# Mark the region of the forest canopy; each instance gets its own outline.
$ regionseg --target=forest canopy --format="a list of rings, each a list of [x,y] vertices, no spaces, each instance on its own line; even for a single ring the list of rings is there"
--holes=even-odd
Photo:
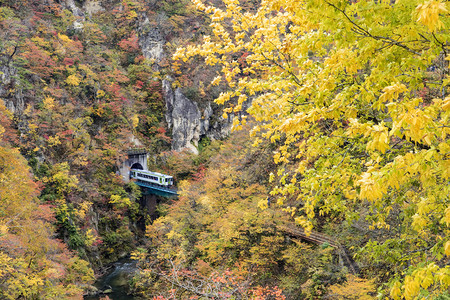
[[[221,70],[211,84],[226,83],[228,87],[215,101],[226,106],[224,117],[232,117],[237,130],[248,121],[239,114],[249,101],[252,105],[245,111],[257,122],[251,131],[255,143],[274,143],[278,146],[273,156],[279,171],[269,176],[275,187],[270,191],[282,208],[295,216],[296,223],[311,232],[320,216],[338,215],[350,224],[362,220],[369,224],[371,230],[383,235],[376,241],[371,240],[359,252],[367,260],[379,260],[391,256],[387,278],[379,277],[393,299],[444,295],[450,284],[450,268],[447,263],[450,252],[450,203],[449,199],[450,155],[450,97],[448,93],[449,78],[450,4],[442,1],[392,0],[375,1],[321,0],[285,0],[263,1],[253,9],[244,9],[238,0],[224,0],[224,5],[218,8],[199,0],[193,0],[196,8],[210,15],[212,34],[203,38],[203,43],[178,49],[173,59],[185,61],[203,58],[206,64]]]

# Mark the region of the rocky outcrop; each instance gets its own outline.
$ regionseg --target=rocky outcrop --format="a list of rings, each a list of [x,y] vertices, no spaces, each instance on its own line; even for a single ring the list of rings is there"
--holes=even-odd
[[[169,128],[172,132],[172,149],[178,151],[186,148],[194,153],[198,153],[197,147],[199,142],[202,137],[207,137],[211,139],[220,139],[229,134],[231,127],[231,123],[232,119],[225,120],[221,118],[216,118],[220,121],[212,121],[215,116],[212,108],[209,103],[202,113],[197,104],[185,96],[180,88],[172,89],[172,79],[168,77],[162,82],[163,88],[163,92],[166,105],[166,109],[165,118]],[[139,41],[144,57],[153,62],[156,70],[160,69],[159,63],[163,60],[166,55],[163,47],[165,42],[163,37],[158,28],[154,26],[146,16],[142,16],[138,28]]]
[[[80,17],[84,17],[84,13],[77,7],[74,1],[75,0],[66,0],[65,3],[66,8],[68,8],[74,15],[75,16]]]
[[[74,30],[79,30],[83,29],[84,25],[83,24],[85,20],[85,15],[84,13],[81,9],[77,7],[74,1],[75,0],[66,0],[65,3],[66,8],[70,10],[75,17],[76,19],[73,24],[72,26]]]
[[[91,0],[86,0],[83,6],[83,7],[85,11],[88,15],[91,15],[104,10],[104,9],[101,5],[101,1]]]
[[[197,154],[197,149],[198,143],[202,137],[207,137],[212,140],[220,139],[226,136],[230,133],[233,117],[225,120],[221,117],[211,125],[214,113],[209,103],[201,114],[197,104],[184,96],[180,88],[172,89],[170,78],[163,81],[163,90],[166,103],[166,121],[169,127],[172,131],[173,140],[172,145],[172,149],[178,151],[186,148]]]
[[[175,150],[180,150],[186,148],[197,154],[198,152],[197,148],[200,137],[201,126],[200,124],[201,114],[196,103],[193,102],[183,95],[180,88],[173,90],[171,86],[171,81],[167,80],[163,80],[163,88],[166,105],[166,120],[170,129],[172,129],[172,148]]]
[[[11,112],[16,115],[21,113],[25,108],[25,103],[24,98],[22,94],[22,90],[17,87],[16,82],[17,74],[17,70],[8,63],[3,64],[0,64],[0,99],[4,100],[6,108]]]
[[[148,17],[144,15],[141,18],[138,28],[139,44],[142,50],[142,52],[145,58],[152,61],[156,69],[159,69],[159,64],[165,56],[163,47],[164,45],[164,40],[158,28],[151,25]]]

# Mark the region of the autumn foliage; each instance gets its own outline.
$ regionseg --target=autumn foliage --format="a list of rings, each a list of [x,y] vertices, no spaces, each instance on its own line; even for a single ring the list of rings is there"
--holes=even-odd
[[[40,297],[48,299],[65,298],[81,298],[84,286],[93,281],[93,273],[87,262],[80,259],[71,253],[62,241],[55,239],[54,214],[50,206],[40,204],[37,197],[39,193],[39,186],[34,182],[26,161],[17,150],[3,140],[3,133],[4,127],[0,126],[0,248],[0,299],[16,299],[20,298],[29,299]]]
[[[225,83],[230,88],[217,98],[215,102],[226,105],[224,117],[234,115],[234,128],[239,129],[246,121],[246,116],[238,117],[246,101],[251,101],[251,107],[246,110],[258,122],[251,131],[256,143],[278,143],[272,158],[280,167],[270,177],[275,186],[270,193],[277,197],[277,203],[296,216],[296,222],[308,231],[321,224],[324,217],[337,218],[352,224],[359,222],[371,237],[360,250],[360,260],[370,264],[374,259],[385,264],[382,268],[367,269],[367,276],[378,276],[384,297],[405,298],[449,296],[450,270],[447,261],[450,254],[449,227],[449,124],[450,111],[448,53],[449,3],[437,0],[419,1],[346,1],[334,0],[312,1],[262,1],[253,9],[244,8],[239,1],[227,0],[219,7],[211,6],[208,1],[194,0],[196,7],[210,16],[212,34],[204,36],[202,43],[178,49],[173,59],[184,61],[204,57],[205,64],[221,70],[211,84]],[[240,58],[243,53],[248,53],[243,64]],[[388,255],[395,255],[396,259],[387,259]]]

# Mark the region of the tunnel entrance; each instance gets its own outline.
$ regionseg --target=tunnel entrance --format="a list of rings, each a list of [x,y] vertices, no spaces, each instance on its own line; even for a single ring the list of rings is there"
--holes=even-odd
[[[134,163],[131,167],[131,169],[135,169],[144,170],[143,166],[139,163]]]

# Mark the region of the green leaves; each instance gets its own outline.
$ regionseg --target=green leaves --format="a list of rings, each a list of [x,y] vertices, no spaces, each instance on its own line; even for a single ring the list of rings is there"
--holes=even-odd
[[[258,122],[255,132],[263,132],[259,137],[277,145],[273,157],[279,168],[278,176],[271,175],[270,180],[279,184],[271,191],[286,205],[286,199],[295,199],[301,202],[301,209],[293,210],[300,226],[310,229],[320,216],[334,212],[350,218],[352,214],[343,212],[350,207],[363,207],[369,202],[365,215],[371,229],[398,230],[390,226],[402,224],[399,233],[404,238],[420,235],[430,247],[439,246],[444,252],[443,245],[431,233],[440,232],[439,236],[445,237],[450,234],[444,215],[449,204],[448,169],[448,150],[449,142],[448,114],[446,92],[448,77],[448,66],[442,56],[449,51],[447,43],[450,39],[449,32],[441,29],[448,25],[448,18],[444,18],[449,5],[441,1],[377,1],[306,1],[299,3],[292,0],[262,2],[256,11],[245,11],[234,3],[226,3],[224,9],[219,12],[199,1],[195,2],[200,9],[215,15],[212,19],[213,36],[207,37],[203,44],[178,50],[173,58],[186,60],[197,55],[203,56],[207,63],[222,66],[221,74],[231,88],[217,99],[217,103],[230,106],[224,110],[227,114],[241,111],[239,98],[252,97],[252,106],[247,110]],[[416,284],[413,278],[406,279],[400,290],[397,283],[393,293],[397,297],[401,292],[406,297],[413,297],[423,290],[445,289],[448,285],[443,281],[421,279],[424,284]],[[242,72],[232,56],[245,51],[251,54],[246,57],[246,73]],[[416,258],[415,254],[406,254],[404,260],[417,267],[424,257]],[[400,265],[395,274],[400,277],[405,264],[394,261],[390,265]],[[412,245],[413,249],[421,253],[420,246]],[[401,218],[394,215],[395,210],[400,210]],[[399,243],[393,243],[394,248],[401,248]],[[239,128],[235,117],[233,127]],[[432,258],[435,264],[441,259]]]

